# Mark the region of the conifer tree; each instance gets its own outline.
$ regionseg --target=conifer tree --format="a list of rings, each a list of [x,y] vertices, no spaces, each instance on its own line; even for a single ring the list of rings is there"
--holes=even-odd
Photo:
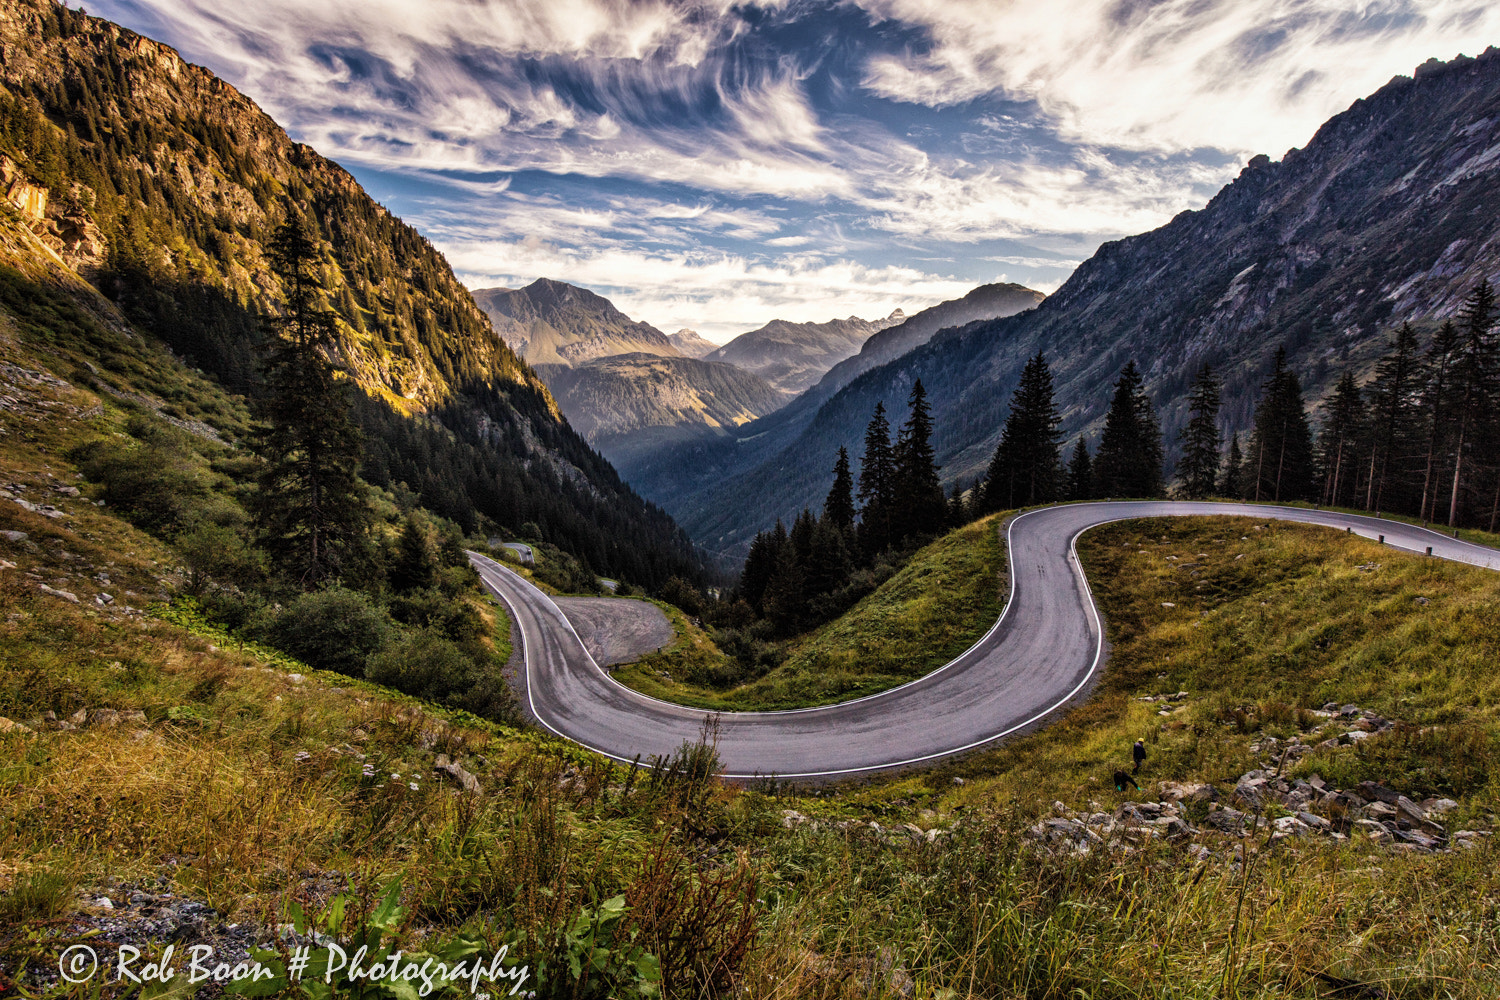
[[[963,527],[973,519],[971,508],[968,499],[968,490],[962,481],[955,481],[948,498],[947,507],[947,523],[950,528]]]
[[[439,566],[439,555],[436,543],[427,527],[414,514],[407,514],[398,543],[396,557],[390,571],[390,584],[398,591],[421,590],[435,585]]]
[[[1133,360],[1125,365],[1117,381],[1098,450],[1094,459],[1095,495],[1107,497],[1154,497],[1162,494],[1163,450],[1159,425],[1141,375]]]
[[[1321,502],[1334,506],[1347,506],[1353,495],[1354,466],[1356,462],[1358,443],[1362,435],[1363,401],[1352,372],[1345,370],[1326,406],[1327,415],[1318,438],[1320,467],[1322,471]]]
[[[1239,498],[1243,496],[1244,488],[1243,459],[1237,432],[1231,435],[1231,441],[1222,476],[1218,488],[1219,495],[1228,498]]]
[[[817,523],[813,532],[806,566],[805,583],[809,604],[810,619],[816,623],[835,616],[842,611],[835,597],[848,581],[853,565],[847,542],[847,532],[840,529],[825,517]]]
[[[1457,405],[1453,418],[1456,436],[1453,448],[1453,472],[1449,500],[1448,525],[1456,526],[1464,491],[1479,470],[1482,455],[1488,464],[1493,464],[1493,456],[1484,454],[1494,425],[1500,367],[1497,363],[1495,342],[1491,332],[1495,324],[1496,298],[1487,280],[1482,279],[1466,299],[1459,318],[1462,344],[1454,373]]]
[[[834,483],[828,494],[823,507],[823,519],[841,532],[848,533],[853,529],[855,514],[853,491],[853,483],[847,451],[842,445],[839,449],[834,472]]]
[[[1067,475],[1068,487],[1068,499],[1078,501],[1093,499],[1093,478],[1092,460],[1084,439],[1080,436],[1077,440],[1068,467]]]
[[[253,445],[263,464],[253,505],[269,549],[283,574],[304,587],[313,587],[335,576],[353,546],[361,542],[371,516],[358,474],[362,453],[362,436],[353,421],[347,381],[342,380],[325,352],[333,346],[335,314],[321,307],[320,247],[295,215],[275,233],[270,245],[271,266],[280,279],[285,300],[284,313],[267,321],[267,339],[262,348],[263,392],[255,401],[260,424]]]
[[[1366,452],[1369,458],[1365,508],[1377,512],[1402,505],[1408,463],[1416,449],[1411,437],[1417,426],[1419,395],[1422,385],[1419,345],[1415,332],[1407,322],[1397,330],[1392,349],[1377,365],[1375,376],[1369,387],[1367,399],[1370,415],[1367,430]]]
[[[891,528],[895,502],[895,464],[883,402],[879,402],[865,432],[865,446],[859,482],[860,518],[860,541],[866,553],[873,555],[882,551],[892,543]]]
[[[1460,338],[1458,330],[1451,321],[1445,321],[1434,335],[1424,358],[1425,378],[1421,404],[1426,425],[1426,442],[1422,493],[1418,514],[1425,526],[1436,514],[1440,482],[1444,479],[1446,446],[1451,430],[1446,418],[1456,405],[1452,398],[1454,367],[1459,354]]]
[[[917,379],[909,396],[910,415],[901,429],[895,448],[895,501],[896,515],[892,532],[895,541],[899,543],[911,538],[936,534],[943,529],[946,518],[946,502],[938,477],[934,451],[931,444],[932,421],[923,384]]]
[[[782,545],[786,542],[786,531],[779,518],[773,531],[758,532],[751,544],[742,570],[739,591],[740,595],[759,617],[764,614],[764,597],[768,586],[775,573]]]
[[[1043,353],[1039,352],[1024,367],[1018,386],[1012,395],[1009,414],[987,473],[984,489],[985,512],[1051,502],[1058,499],[1061,489],[1059,417],[1055,402],[1051,375]]]
[[[1177,466],[1185,497],[1191,499],[1203,499],[1213,494],[1220,464],[1220,450],[1221,438],[1218,423],[1222,383],[1206,362],[1200,369],[1193,384],[1189,399],[1190,419],[1179,435],[1183,445],[1183,454]]]
[[[1253,500],[1269,499],[1275,501],[1307,499],[1312,494],[1313,474],[1312,438],[1302,398],[1300,383],[1287,364],[1285,347],[1280,347],[1274,356],[1272,372],[1262,387],[1262,395],[1256,409],[1248,459],[1251,482],[1247,489]]]

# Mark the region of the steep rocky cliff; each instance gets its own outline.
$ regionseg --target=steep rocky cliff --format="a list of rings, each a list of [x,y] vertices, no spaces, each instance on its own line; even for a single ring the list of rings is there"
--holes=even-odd
[[[827,401],[795,441],[768,457],[753,441],[686,460],[645,489],[662,498],[701,543],[735,552],[758,530],[822,497],[838,446],[857,452],[863,426],[877,400],[898,408],[917,378],[924,382],[936,421],[935,444],[946,481],[981,475],[995,444],[1025,358],[1042,349],[1052,365],[1066,435],[1096,432],[1108,402],[1108,387],[1126,361],[1134,358],[1146,374],[1148,390],[1161,409],[1169,448],[1184,418],[1183,396],[1194,371],[1206,360],[1226,375],[1224,416],[1229,430],[1245,429],[1271,354],[1282,344],[1314,401],[1347,369],[1363,373],[1388,344],[1391,329],[1405,319],[1425,327],[1455,312],[1463,296],[1481,276],[1500,280],[1500,50],[1477,57],[1427,63],[1411,77],[1399,77],[1324,125],[1304,149],[1289,151],[1279,163],[1259,155],[1202,210],[1183,213],[1158,230],[1105,245],[1038,307],[1020,315],[940,333],[924,346],[860,376]]]
[[[126,318],[239,391],[254,391],[261,315],[279,307],[280,291],[263,249],[270,235],[291,213],[302,216],[321,242],[326,304],[339,317],[335,359],[364,394],[359,410],[369,444],[365,475],[380,484],[405,480],[428,505],[475,528],[537,522],[553,540],[598,568],[650,583],[692,566],[691,548],[665,515],[639,499],[562,419],[555,402],[535,373],[506,346],[443,259],[422,237],[369,198],[347,171],[290,138],[248,98],[166,46],[46,0],[2,0],[0,15],[0,185],[42,250],[17,249],[4,263],[28,274],[28,252],[87,280],[116,304]]]

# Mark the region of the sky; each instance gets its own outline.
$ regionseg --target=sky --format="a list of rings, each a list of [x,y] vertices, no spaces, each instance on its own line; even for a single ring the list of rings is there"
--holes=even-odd
[[[991,281],[1015,281],[1050,293],[1104,241],[1158,227],[1182,210],[1199,208],[1254,155],[1304,146],[1324,120],[1422,62],[1500,45],[1500,4],[1483,0],[575,0],[92,0],[86,9],[169,44],[248,94],[292,135],[348,168],[374,198],[423,232],[469,287],[520,287],[542,276],[589,287],[667,333],[689,327],[720,343],[775,318],[805,321],[917,311]]]

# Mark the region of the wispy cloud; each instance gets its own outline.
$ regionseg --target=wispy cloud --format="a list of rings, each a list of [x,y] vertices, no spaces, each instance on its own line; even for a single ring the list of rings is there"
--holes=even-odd
[[[1203,202],[1238,170],[1245,154],[1303,144],[1324,119],[1397,72],[1500,36],[1500,6],[1470,0],[1071,0],[1065,5],[999,0],[295,0],[98,0],[88,8],[163,39],[239,86],[300,138],[343,163],[445,251],[470,281],[508,284],[545,275],[597,288],[664,330],[688,325],[722,338],[779,316],[801,320],[919,308],[1006,273],[1048,291],[1102,240],[1152,228]]]
[[[1490,0],[1282,0],[1272,4],[1237,0],[1072,0],[1066,5],[978,0],[855,0],[877,17],[926,28],[926,46],[871,58],[863,83],[874,92],[898,101],[944,107],[998,94],[1035,101],[1066,138],[1095,145],[1152,150],[1217,149],[1274,153],[1305,142],[1322,121],[1386,81],[1433,56],[1447,58],[1500,37],[1500,8]]]

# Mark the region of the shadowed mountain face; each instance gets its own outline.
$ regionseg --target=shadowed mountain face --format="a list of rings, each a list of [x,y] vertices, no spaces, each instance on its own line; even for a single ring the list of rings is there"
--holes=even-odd
[[[633,353],[674,356],[679,353],[665,335],[647,323],[633,321],[618,310],[609,300],[589,290],[543,277],[522,289],[481,289],[473,292],[474,300],[490,319],[496,331],[527,362],[534,365],[571,365],[602,357]]]
[[[959,299],[941,303],[902,320],[872,335],[862,346],[859,353],[840,362],[827,372],[810,391],[797,401],[803,407],[827,399],[864,372],[891,361],[926,343],[940,330],[959,327],[975,321],[1007,317],[1034,307],[1046,297],[1043,293],[1014,283],[998,283],[980,286]]]
[[[933,440],[946,482],[981,475],[994,448],[1025,359],[1043,350],[1052,368],[1066,436],[1097,432],[1108,404],[1110,384],[1126,361],[1136,359],[1159,409],[1169,450],[1185,420],[1184,398],[1194,370],[1207,361],[1225,376],[1223,418],[1229,431],[1245,429],[1272,353],[1283,344],[1312,401],[1321,398],[1346,367],[1362,375],[1389,343],[1391,329],[1406,319],[1423,326],[1454,314],[1465,294],[1481,276],[1500,280],[1500,51],[1491,48],[1480,58],[1424,65],[1411,80],[1402,76],[1325,124],[1305,149],[1290,151],[1279,164],[1259,155],[1201,211],[1185,212],[1158,230],[1104,245],[1055,293],[1027,313],[941,332],[922,347],[861,375],[828,399],[791,443],[755,433],[787,412],[747,427],[739,443],[680,456],[670,473],[633,481],[649,495],[659,496],[699,542],[732,556],[759,530],[822,500],[840,444],[857,456],[864,426],[876,401],[899,414],[915,379],[922,379],[937,423]]]
[[[538,369],[572,424],[629,479],[634,458],[657,447],[683,441],[732,434],[736,428],[778,408],[785,397],[758,376],[727,364],[682,357],[630,354],[599,359],[571,367],[543,366]]]
[[[679,353],[687,357],[700,359],[704,357],[718,349],[718,345],[700,336],[697,332],[690,329],[684,329],[668,336],[668,340]]]
[[[862,345],[874,334],[905,319],[899,310],[886,320],[873,322],[853,317],[818,323],[795,323],[777,319],[756,330],[742,335],[705,357],[709,360],[729,363],[760,375],[788,397],[794,396],[814,384],[833,366],[857,353]]]

